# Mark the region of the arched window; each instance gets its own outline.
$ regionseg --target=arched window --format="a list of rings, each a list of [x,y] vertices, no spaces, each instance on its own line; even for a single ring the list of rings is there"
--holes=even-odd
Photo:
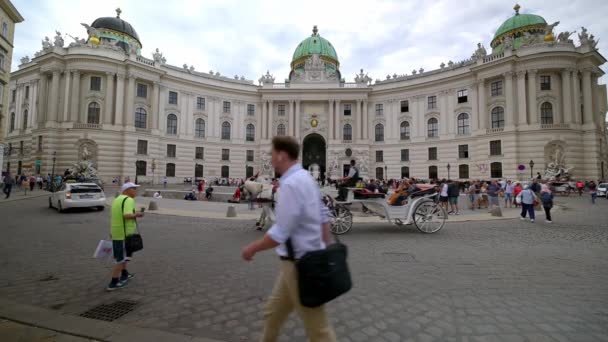
[[[410,126],[409,122],[405,121],[403,121],[400,125],[400,139],[403,140],[409,140],[410,138]]]
[[[352,140],[352,126],[349,124],[345,124],[343,128],[343,140],[349,141]]]
[[[286,129],[284,124],[279,124],[277,127],[277,136],[285,136],[286,134]]]
[[[409,168],[408,166],[405,166],[401,167],[401,178],[408,178],[410,177],[410,173]]]
[[[198,118],[195,122],[195,136],[199,138],[204,138],[205,136],[205,122],[202,118]]]
[[[203,176],[204,166],[201,164],[196,164],[195,167],[195,178],[202,178]],[[196,182],[196,179],[195,180]]]
[[[385,179],[384,178],[383,171],[384,171],[382,167],[376,167],[376,179],[381,180]]]
[[[136,175],[139,176],[146,176],[147,162],[142,160],[138,160],[136,163]]]
[[[429,166],[428,170],[429,174],[429,179],[434,180],[434,179],[438,179],[438,175],[437,166]]]
[[[145,109],[140,107],[136,109],[135,114],[135,127],[143,129],[147,128],[147,113]]]
[[[27,129],[28,119],[28,110],[26,110],[24,112],[23,119],[23,123],[22,127],[24,131],[25,130]]]
[[[167,163],[166,166],[166,177],[175,177],[175,164],[173,163]]]
[[[230,140],[231,138],[231,126],[229,122],[226,121],[222,123],[221,139],[224,140]]]
[[[457,116],[458,131],[458,135],[466,135],[470,133],[469,115],[466,113],[462,113]]]
[[[255,126],[252,124],[248,124],[246,127],[246,141],[251,141],[251,142],[255,141]]]
[[[553,124],[553,115],[552,104],[548,102],[544,102],[541,106],[541,124]]]
[[[248,178],[253,177],[254,173],[254,168],[251,166],[247,166],[246,169],[246,178]]]
[[[494,162],[490,164],[491,177],[494,178],[501,178],[503,177],[502,172],[502,163],[500,162]]]
[[[377,124],[375,127],[375,140],[376,142],[380,142],[384,141],[384,128],[383,124]]]
[[[99,124],[100,120],[100,105],[96,102],[91,102],[88,106],[87,119],[87,123],[92,124]]]
[[[468,179],[469,177],[469,166],[465,164],[461,164],[460,166],[459,164],[459,179]]]
[[[224,166],[221,167],[221,177],[224,178],[229,178],[229,166],[224,165]]]
[[[174,114],[169,114],[167,117],[167,134],[176,135],[177,133],[177,116]]]
[[[10,132],[14,131],[15,127],[15,113],[13,113],[15,112],[11,113],[10,119],[10,123],[9,128],[10,126]]]
[[[503,107],[496,107],[492,109],[491,114],[492,124],[492,128],[503,128],[504,126],[504,111]]]
[[[438,137],[438,120],[435,118],[430,118],[427,123],[427,136],[430,137]]]

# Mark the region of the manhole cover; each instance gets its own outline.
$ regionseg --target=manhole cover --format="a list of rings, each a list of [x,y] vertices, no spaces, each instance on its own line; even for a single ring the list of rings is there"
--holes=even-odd
[[[415,259],[413,255],[408,253],[396,253],[386,252],[388,253],[383,253],[383,258],[385,261],[394,262],[406,262],[415,261]]]
[[[119,318],[132,311],[137,306],[138,302],[132,301],[117,301],[110,304],[103,304],[95,307],[87,311],[80,315],[80,316],[93,319],[107,321],[111,322]]]

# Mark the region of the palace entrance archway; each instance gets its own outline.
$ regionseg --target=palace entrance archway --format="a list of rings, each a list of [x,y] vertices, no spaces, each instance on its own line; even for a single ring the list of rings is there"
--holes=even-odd
[[[326,144],[325,140],[321,135],[313,133],[305,137],[303,141],[302,160],[302,165],[306,170],[310,170],[312,165],[313,169],[315,164],[318,165],[318,169],[319,175],[324,175],[326,170]]]

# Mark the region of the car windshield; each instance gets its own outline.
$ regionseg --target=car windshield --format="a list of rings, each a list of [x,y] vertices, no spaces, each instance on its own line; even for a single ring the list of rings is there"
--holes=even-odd
[[[600,183],[598,187],[602,188],[606,188],[608,187],[608,183]]]
[[[99,193],[102,191],[98,186],[94,185],[76,185],[70,187],[70,192],[75,193]]]

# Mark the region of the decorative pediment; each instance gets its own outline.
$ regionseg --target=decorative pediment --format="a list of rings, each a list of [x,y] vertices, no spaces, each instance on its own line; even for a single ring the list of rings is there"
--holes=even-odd
[[[302,122],[303,133],[311,133],[315,132],[319,133],[327,131],[327,118],[315,113],[307,114],[301,117],[304,122]]]

